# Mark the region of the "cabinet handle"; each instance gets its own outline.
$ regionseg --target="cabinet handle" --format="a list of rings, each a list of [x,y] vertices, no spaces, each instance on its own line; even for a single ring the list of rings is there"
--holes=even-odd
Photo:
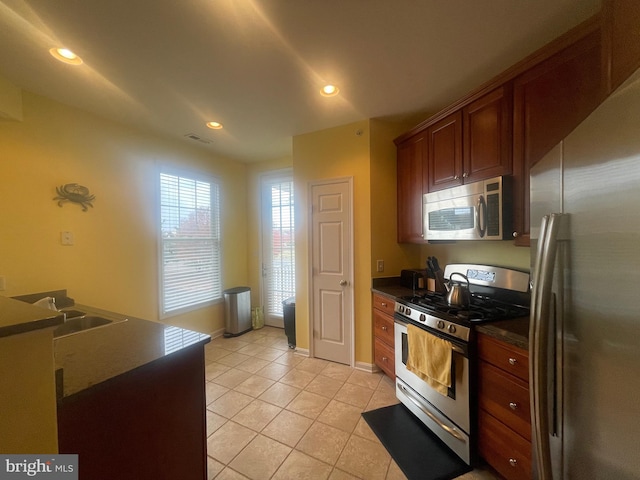
[[[512,357],[511,356],[508,360],[508,363],[513,366],[515,366],[517,362],[517,359]]]
[[[464,174],[463,172],[463,178],[467,178],[469,175],[469,174],[465,172]]]
[[[512,410],[516,410],[518,407],[517,403],[515,402],[511,402],[510,401],[509,406]]]
[[[516,231],[515,230],[512,234],[513,238],[517,238],[519,235],[520,234]]]
[[[515,458],[510,458],[509,461],[510,466],[512,467],[516,467],[518,462],[517,461]]]
[[[387,331],[388,330],[387,326],[383,325],[381,328],[383,331]]]
[[[383,302],[381,304],[382,307],[387,307],[387,303]]]
[[[454,179],[457,180],[460,178],[458,175],[454,175]]]
[[[387,362],[388,358],[384,356],[383,355],[382,360],[383,362]]]

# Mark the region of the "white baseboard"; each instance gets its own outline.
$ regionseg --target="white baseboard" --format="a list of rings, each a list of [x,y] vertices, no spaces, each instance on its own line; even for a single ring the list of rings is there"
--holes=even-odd
[[[304,357],[309,357],[309,349],[307,349],[296,347],[294,353],[297,355],[306,356]]]
[[[210,335],[212,339],[223,336],[225,329],[223,328],[221,328],[210,333]]]
[[[377,365],[369,363],[361,362],[356,362],[354,367],[357,371],[358,370],[364,371],[368,373],[376,373],[380,371],[379,367]]]

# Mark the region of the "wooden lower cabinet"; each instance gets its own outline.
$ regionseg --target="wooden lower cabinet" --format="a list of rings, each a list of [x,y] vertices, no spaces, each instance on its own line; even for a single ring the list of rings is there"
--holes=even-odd
[[[479,430],[480,434],[479,447],[479,453],[496,471],[506,479],[531,480],[531,443],[521,437],[485,411],[480,409],[479,416]]]
[[[394,337],[394,322],[393,315],[395,303],[394,299],[377,294],[373,294],[373,315],[374,337],[374,358],[375,364],[387,374],[390,378],[395,379],[395,360]]]
[[[478,377],[479,384],[478,443],[480,455],[507,480],[531,479],[531,429],[528,378],[528,351],[519,348],[483,334],[478,333],[478,354],[479,358]]]
[[[78,454],[80,478],[95,480],[206,480],[207,474],[204,362],[204,352],[202,346],[195,346],[157,360],[59,401],[58,420],[59,452]]]

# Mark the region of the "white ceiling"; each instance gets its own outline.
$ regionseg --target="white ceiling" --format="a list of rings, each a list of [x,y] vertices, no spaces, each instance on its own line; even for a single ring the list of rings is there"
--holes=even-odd
[[[123,122],[181,139],[190,132],[212,141],[208,144],[183,139],[216,154],[247,162],[290,156],[292,136],[370,118],[406,118],[420,112],[434,113],[599,10],[600,0],[0,0],[0,75],[24,89]],[[54,46],[66,46],[80,55],[85,62],[80,68],[59,63],[47,53]],[[338,97],[324,98],[317,93],[324,82],[336,83],[342,91]],[[203,125],[211,119],[224,123],[224,130],[212,131]]]

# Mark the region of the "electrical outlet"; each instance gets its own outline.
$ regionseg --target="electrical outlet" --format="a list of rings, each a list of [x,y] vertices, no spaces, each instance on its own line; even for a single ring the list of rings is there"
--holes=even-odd
[[[384,260],[377,260],[377,266],[376,268],[377,272],[384,272]]]
[[[71,232],[65,231],[60,233],[61,244],[66,246],[70,246],[74,245],[74,240],[73,233]]]

